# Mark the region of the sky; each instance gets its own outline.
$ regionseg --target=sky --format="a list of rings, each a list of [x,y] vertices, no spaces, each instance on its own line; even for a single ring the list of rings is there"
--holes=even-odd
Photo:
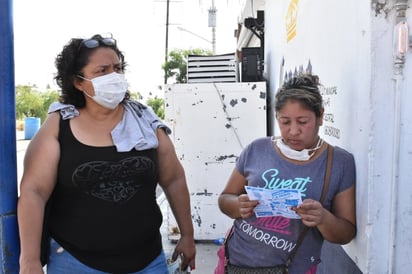
[[[139,92],[145,97],[158,95],[162,96],[163,91],[158,88],[163,86],[164,81],[161,66],[165,62],[166,12],[166,0],[39,0],[13,0],[13,7],[15,74],[15,85],[36,85],[41,89],[49,85],[53,88],[58,89],[53,79],[55,71],[54,60],[65,44],[72,38],[89,38],[95,34],[112,33],[117,42],[120,49],[125,55],[125,59],[128,64],[126,76],[132,92]],[[208,9],[214,4],[217,9],[216,30],[216,54],[223,54],[235,52],[236,46],[236,40],[234,36],[234,31],[237,27],[237,19],[240,12],[240,0],[169,0],[169,29],[168,50],[199,48],[212,50],[212,29],[208,25]]]

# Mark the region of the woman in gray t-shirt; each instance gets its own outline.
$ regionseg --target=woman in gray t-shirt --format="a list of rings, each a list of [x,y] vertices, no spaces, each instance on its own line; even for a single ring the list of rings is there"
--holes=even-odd
[[[289,267],[289,273],[315,273],[319,262],[322,244],[324,239],[332,243],[345,244],[351,241],[356,234],[355,191],[355,166],[352,154],[341,148],[334,147],[330,184],[323,205],[319,202],[325,177],[328,144],[319,137],[318,132],[323,120],[324,112],[317,75],[302,74],[288,80],[277,92],[275,105],[276,117],[281,133],[281,138],[266,137],[255,140],[242,151],[235,168],[227,184],[219,198],[219,207],[223,213],[234,219],[234,229],[227,243],[227,251],[229,255],[229,264],[247,268],[270,267],[286,263],[292,251],[296,247],[299,236],[305,227],[309,228]],[[296,215],[281,214],[277,216],[255,217],[255,207],[260,203],[256,200],[250,200],[245,190],[245,186],[252,186],[272,190],[286,189],[300,192],[302,202],[297,206],[291,206],[285,209]],[[276,200],[273,205],[283,204]]]

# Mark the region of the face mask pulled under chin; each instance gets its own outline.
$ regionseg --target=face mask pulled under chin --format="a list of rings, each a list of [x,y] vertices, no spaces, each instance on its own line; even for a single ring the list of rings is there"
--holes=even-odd
[[[306,161],[310,159],[314,154],[314,150],[315,151],[320,148],[320,147],[322,143],[322,139],[319,139],[319,140],[315,148],[309,149],[304,149],[300,151],[295,150],[291,148],[286,144],[284,143],[282,139],[278,139],[274,142],[284,156],[288,157],[287,158],[299,161]]]
[[[124,98],[127,90],[127,83],[124,75],[114,72],[109,74],[97,77],[90,80],[82,77],[83,79],[91,81],[94,89],[94,96],[91,96],[85,92],[85,94],[91,98],[97,103],[106,108],[111,109],[115,109]]]

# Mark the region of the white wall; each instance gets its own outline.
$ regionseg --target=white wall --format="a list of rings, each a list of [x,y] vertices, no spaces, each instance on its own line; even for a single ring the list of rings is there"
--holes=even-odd
[[[411,186],[412,153],[411,136],[412,132],[410,103],[411,99],[411,77],[410,54],[408,54],[403,72],[404,77],[398,81],[398,94],[395,88],[393,61],[393,29],[395,22],[394,1],[386,1],[382,9],[376,9],[375,1],[301,0],[285,0],[283,1],[266,1],[265,10],[265,50],[266,72],[269,84],[269,92],[272,98],[281,81],[285,71],[293,71],[301,66],[305,68],[310,59],[314,75],[318,74],[327,91],[323,94],[325,102],[325,118],[320,133],[325,140],[335,145],[343,147],[354,154],[357,168],[357,215],[358,233],[356,239],[344,247],[348,254],[364,273],[405,273],[405,266],[411,266],[412,226]],[[286,26],[288,22],[296,22],[296,36],[287,43],[286,36]],[[288,7],[294,3],[296,13],[291,12]],[[274,125],[274,134],[278,135],[277,125]],[[396,98],[400,98],[398,107],[396,103]],[[280,67],[284,57],[284,68]],[[399,156],[397,152],[397,144],[399,144]]]
[[[197,83],[165,85],[165,120],[172,130],[172,139],[179,159],[184,167],[191,200],[191,214],[194,227],[194,240],[214,240],[224,237],[234,220],[221,213],[217,206],[218,198],[235,166],[236,160],[243,148],[253,140],[266,135],[266,82],[249,82],[247,83]],[[172,212],[168,209],[168,223],[169,239],[176,240],[181,236],[176,233],[177,224]],[[249,130],[252,123],[254,130]]]

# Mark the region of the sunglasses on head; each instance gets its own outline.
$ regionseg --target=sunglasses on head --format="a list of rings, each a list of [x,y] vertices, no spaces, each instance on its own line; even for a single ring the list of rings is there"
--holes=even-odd
[[[116,40],[113,38],[91,38],[89,39],[85,39],[81,42],[79,46],[79,50],[83,47],[89,48],[90,49],[95,48],[101,45],[102,44],[106,46],[116,46]]]

